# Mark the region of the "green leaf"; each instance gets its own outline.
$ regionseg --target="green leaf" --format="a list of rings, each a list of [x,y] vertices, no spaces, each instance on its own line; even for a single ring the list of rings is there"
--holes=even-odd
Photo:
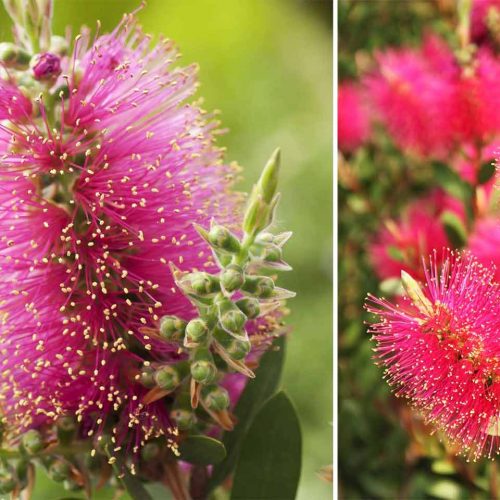
[[[467,231],[464,225],[458,216],[453,212],[449,211],[445,211],[441,216],[441,220],[443,224],[446,234],[450,243],[456,248],[460,248],[466,245],[467,239]]]
[[[280,392],[267,401],[255,418],[243,442],[234,478],[231,496],[231,500],[252,498],[259,499],[274,499],[291,500],[295,499],[301,471],[301,433],[298,419],[294,407],[284,392]]]
[[[202,435],[196,435],[194,436],[190,436],[179,444],[180,459],[193,464],[200,465],[210,465],[220,463],[226,456],[226,450],[223,443],[213,438]]]
[[[496,168],[493,162],[493,159],[482,164],[479,170],[477,178],[479,184],[484,184],[488,182],[494,175],[496,171]]]
[[[279,384],[285,353],[285,336],[276,339],[270,348],[262,357],[258,368],[255,372],[256,377],[248,382],[237,404],[234,412],[238,422],[232,432],[225,432],[222,440],[227,452],[226,459],[214,467],[212,475],[208,485],[209,491],[213,489],[219,484],[233,471],[242,442],[255,416],[265,401],[274,394]]]
[[[463,179],[460,176],[457,172],[445,164],[440,162],[433,162],[437,181],[440,186],[453,196],[461,200],[465,203],[467,203],[471,200],[473,192],[473,187]]]
[[[405,257],[403,252],[398,248],[395,246],[391,245],[387,247],[387,252],[390,257],[395,260],[399,262],[403,262],[405,261]]]

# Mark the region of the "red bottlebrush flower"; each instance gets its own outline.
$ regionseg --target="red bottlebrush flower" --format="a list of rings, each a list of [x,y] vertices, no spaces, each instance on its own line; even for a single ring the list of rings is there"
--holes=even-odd
[[[355,83],[349,82],[344,82],[339,86],[338,93],[338,142],[340,150],[349,151],[354,150],[360,146],[368,139],[370,132],[370,122],[367,110],[364,105],[361,89]]]
[[[421,266],[421,259],[431,253],[433,249],[439,249],[450,245],[440,217],[445,211],[451,211],[463,221],[465,217],[464,211],[460,202],[440,190],[436,190],[425,198],[414,201],[409,205],[401,218],[395,221],[391,220],[386,221],[385,225],[376,237],[370,248],[371,259],[377,275],[382,279],[398,277],[402,269],[413,276],[423,278],[423,272]]]
[[[25,97],[13,83],[0,83],[0,118],[11,121],[0,125],[0,150],[2,157],[0,197],[0,298],[2,313],[2,364],[4,376],[0,386],[2,409],[13,432],[51,421],[66,413],[75,413],[87,426],[89,435],[98,435],[105,429],[122,438],[133,429],[125,444],[133,452],[149,437],[172,434],[167,406],[161,401],[144,405],[143,398],[148,391],[137,378],[146,357],[164,365],[181,359],[176,347],[143,332],[155,328],[161,315],[177,315],[187,320],[194,316],[193,306],[176,287],[168,262],[186,270],[215,269],[209,249],[193,227],[195,221],[206,226],[211,217],[230,226],[240,203],[229,191],[233,170],[223,164],[222,153],[214,144],[216,122],[195,105],[185,103],[196,88],[195,67],[175,68],[177,52],[170,42],[163,41],[150,52],[150,39],[141,33],[129,15],[112,34],[97,38],[89,48],[87,34],[78,39],[72,56],[61,60],[62,73],[51,89],[61,99],[49,115],[45,103]],[[34,71],[54,75],[55,61],[40,60]]]
[[[483,455],[491,457],[500,452],[500,357],[500,341],[498,335],[500,324],[500,287],[493,279],[493,273],[469,256],[448,256],[439,268],[435,253],[426,271],[425,288],[403,273],[403,281],[407,294],[403,305],[394,306],[385,300],[369,296],[366,308],[378,316],[379,322],[371,325],[370,331],[376,344],[376,360],[385,367],[385,376],[397,396],[404,398],[463,452],[476,459]]]
[[[490,267],[494,266],[495,270],[495,278],[500,284],[500,255],[498,250],[500,243],[500,219],[493,217],[478,220],[471,235],[468,242],[468,248],[472,254],[476,257],[479,262],[486,266]]]

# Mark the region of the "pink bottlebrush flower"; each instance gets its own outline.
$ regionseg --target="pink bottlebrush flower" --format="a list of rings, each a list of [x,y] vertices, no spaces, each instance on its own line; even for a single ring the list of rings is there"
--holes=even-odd
[[[392,49],[376,55],[378,70],[364,79],[368,94],[373,102],[379,117],[400,147],[407,148],[424,155],[438,155],[449,149],[452,138],[452,131],[443,110],[451,107],[450,98],[453,88],[453,79],[458,73],[451,51],[444,42],[435,37],[427,37],[423,46],[420,50],[403,49],[397,50]]]
[[[375,270],[380,279],[398,277],[402,269],[416,277],[423,277],[421,266],[421,259],[431,253],[435,249],[450,246],[449,241],[440,218],[445,211],[451,211],[463,221],[466,217],[461,203],[440,190],[436,190],[425,198],[414,201],[409,205],[401,218],[397,220],[388,220],[375,239],[370,248],[370,255]]]
[[[240,200],[229,192],[233,170],[223,164],[222,152],[214,144],[217,123],[196,106],[186,102],[196,89],[196,67],[176,68],[177,52],[171,43],[163,40],[151,51],[150,40],[138,29],[132,16],[127,16],[115,31],[91,42],[86,32],[76,41],[73,55],[60,61],[62,72],[51,91],[67,85],[53,116],[47,114],[44,102],[25,97],[12,82],[0,82],[0,118],[10,122],[0,124],[0,150],[2,157],[0,193],[0,301],[2,305],[2,409],[13,433],[52,421],[67,413],[76,413],[87,426],[89,435],[113,431],[134,452],[149,437],[172,434],[167,406],[161,400],[147,405],[141,401],[147,391],[138,381],[139,372],[148,356],[161,365],[180,359],[177,348],[143,332],[156,327],[161,316],[169,313],[189,320],[195,312],[191,304],[177,288],[167,264],[171,261],[182,270],[214,270],[209,248],[193,228],[194,221],[207,226],[211,217],[231,226]],[[58,74],[58,65],[45,54],[33,69],[35,79]]]
[[[396,396],[404,398],[463,452],[476,459],[482,455],[493,456],[500,452],[500,373],[499,369],[500,341],[498,335],[500,324],[500,287],[493,279],[493,273],[469,256],[447,255],[439,267],[435,253],[429,267],[425,269],[425,288],[407,275],[402,277],[407,294],[403,305],[394,306],[385,300],[369,296],[366,308],[378,316],[379,321],[369,327],[376,345],[376,359],[385,369],[385,376]]]
[[[338,89],[338,140],[339,148],[344,151],[350,151],[354,150],[360,146],[368,139],[370,132],[370,122],[368,112],[363,103],[363,96],[360,87],[352,82],[343,82]]]
[[[473,231],[469,238],[468,245],[468,250],[476,257],[479,262],[485,266],[490,267],[494,266],[495,274],[495,278],[500,284],[500,255],[499,251],[500,239],[500,220],[496,217],[488,217],[477,221]]]
[[[500,0],[473,0],[471,15],[471,38],[474,43],[481,44],[487,42],[488,36],[487,16],[491,9],[495,9],[500,13]]]
[[[61,62],[59,56],[51,53],[44,53],[39,55],[33,67],[33,71],[34,75],[37,80],[43,80],[47,79],[56,78],[61,72]]]
[[[377,55],[378,71],[365,78],[365,84],[381,120],[399,146],[425,156],[444,157],[455,145],[479,144],[489,144],[500,130],[500,120],[495,110],[500,104],[500,93],[495,83],[500,77],[500,65],[497,59],[487,47],[482,47],[478,52],[471,67],[461,67],[446,43],[435,36],[428,36],[421,48],[413,50],[408,49],[390,50]]]

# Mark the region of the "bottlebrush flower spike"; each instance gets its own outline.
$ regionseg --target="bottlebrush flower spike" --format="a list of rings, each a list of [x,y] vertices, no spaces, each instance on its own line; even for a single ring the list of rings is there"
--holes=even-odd
[[[421,285],[406,274],[402,276],[408,296],[397,307],[384,299],[369,296],[366,305],[368,311],[378,316],[379,321],[369,326],[375,342],[375,358],[385,369],[385,376],[396,396],[407,398],[412,406],[417,410],[463,452],[476,459],[483,455],[492,457],[500,452],[500,341],[498,334],[500,327],[500,285],[495,282],[493,272],[479,264],[470,254],[456,255],[446,252],[441,267],[435,251],[425,272],[425,284]]]
[[[167,263],[172,262],[182,269],[215,269],[209,249],[192,225],[216,218],[231,227],[239,211],[239,198],[230,192],[232,168],[224,165],[221,151],[214,144],[217,123],[196,105],[185,102],[196,90],[196,67],[174,68],[178,55],[172,43],[164,40],[149,52],[150,39],[140,31],[133,16],[128,14],[112,33],[92,40],[86,31],[77,37],[72,54],[66,57],[49,52],[33,56],[34,63],[24,71],[6,69],[8,77],[0,83],[0,152],[2,159],[0,198],[0,301],[2,305],[2,412],[13,439],[31,426],[42,429],[68,414],[75,414],[87,437],[95,438],[96,445],[105,434],[113,436],[114,447],[134,455],[149,440],[163,435],[175,452],[176,428],[163,401],[143,404],[148,390],[139,380],[142,366],[151,362],[171,364],[182,358],[176,346],[152,335],[163,315],[177,315],[189,321],[195,308],[177,288]]]

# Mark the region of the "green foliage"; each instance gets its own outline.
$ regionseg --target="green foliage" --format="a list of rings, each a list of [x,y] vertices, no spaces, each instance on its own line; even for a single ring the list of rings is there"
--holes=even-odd
[[[237,424],[233,431],[224,433],[223,443],[227,451],[227,456],[225,460],[214,468],[208,489],[213,489],[217,486],[232,472],[241,449],[242,443],[255,416],[267,399],[273,395],[279,385],[285,352],[285,343],[284,338],[280,337],[273,342],[273,347],[263,355],[254,379],[249,381],[239,400],[234,412],[237,419]]]
[[[300,476],[301,462],[301,435],[299,422],[294,407],[284,392],[279,392],[265,403],[254,419],[243,441],[234,478],[231,494],[231,500],[251,498],[294,500]]]
[[[216,464],[224,460],[226,453],[224,445],[219,440],[202,435],[199,436],[193,435],[182,441],[179,447],[180,459],[187,462],[198,465],[209,465]]]

